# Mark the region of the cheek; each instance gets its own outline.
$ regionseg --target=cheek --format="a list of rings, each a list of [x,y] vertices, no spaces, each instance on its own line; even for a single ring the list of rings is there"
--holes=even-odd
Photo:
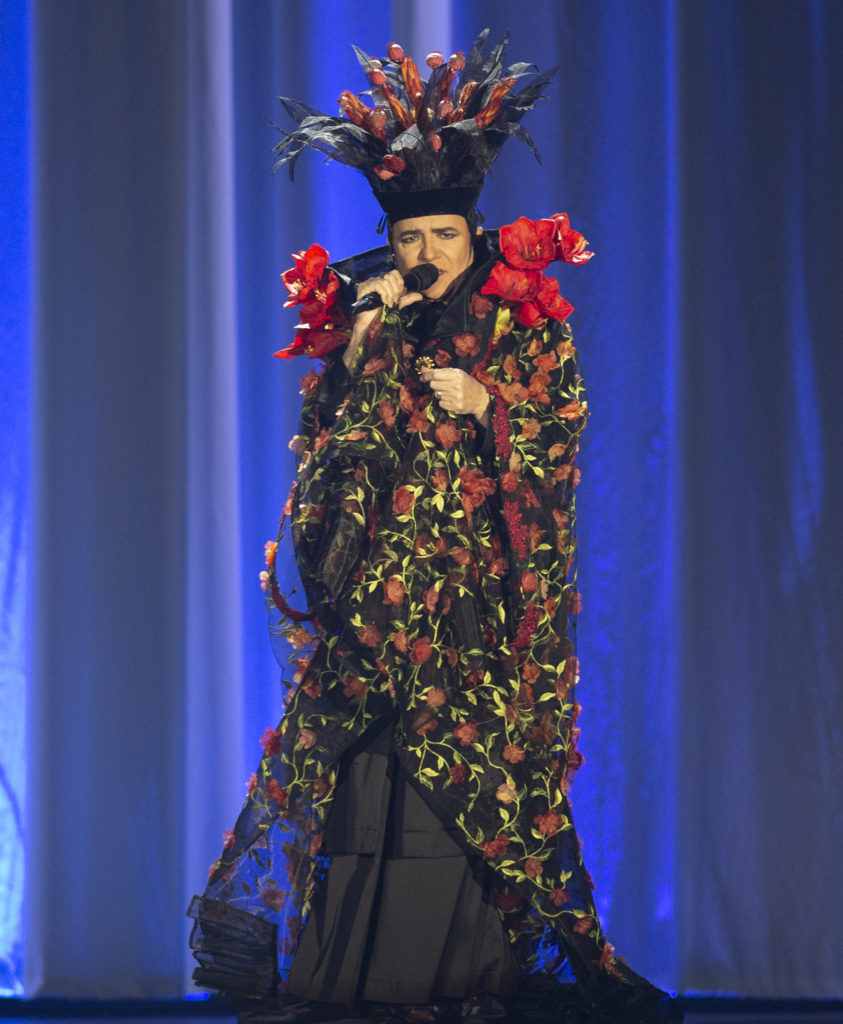
[[[403,276],[414,266],[418,263],[414,255],[406,250],[395,250],[393,254],[394,258],[395,267]]]
[[[472,260],[472,250],[470,246],[463,246],[455,256],[453,261],[456,267],[461,271],[468,267]]]

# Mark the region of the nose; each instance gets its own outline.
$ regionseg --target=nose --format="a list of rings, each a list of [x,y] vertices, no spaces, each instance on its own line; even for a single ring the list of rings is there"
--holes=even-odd
[[[426,263],[433,262],[435,258],[436,252],[435,244],[436,238],[432,233],[426,233],[423,235],[422,246],[418,256],[421,263]]]

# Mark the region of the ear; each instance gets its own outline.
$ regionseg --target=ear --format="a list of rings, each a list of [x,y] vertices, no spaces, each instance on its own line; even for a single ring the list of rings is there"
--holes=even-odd
[[[483,234],[483,227],[479,224],[476,229],[476,236],[479,237]]]

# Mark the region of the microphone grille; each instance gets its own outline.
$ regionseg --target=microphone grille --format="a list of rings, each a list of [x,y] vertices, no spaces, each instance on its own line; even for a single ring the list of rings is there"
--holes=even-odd
[[[432,264],[427,263],[416,266],[405,276],[405,283],[408,289],[412,291],[423,291],[433,285],[438,278],[440,273],[437,267]]]

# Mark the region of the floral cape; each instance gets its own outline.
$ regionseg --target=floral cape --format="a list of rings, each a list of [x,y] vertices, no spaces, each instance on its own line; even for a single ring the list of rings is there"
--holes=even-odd
[[[283,601],[274,571],[275,544],[268,545],[267,591],[285,616],[279,628],[297,648],[295,686],[282,722],[263,736],[264,755],[204,897],[193,902],[199,984],[255,996],[283,984],[317,884],[328,865],[320,850],[340,757],[372,724],[394,718],[394,748],[408,775],[439,817],[457,824],[466,852],[482,858],[493,874],[497,906],[521,969],[552,971],[567,959],[582,986],[609,988],[650,987],[615,956],[601,931],[567,796],[579,764],[574,623],[580,605],[575,566],[575,457],[588,410],[577,355],[565,320],[571,308],[542,270],[551,259],[585,260],[584,241],[559,217],[542,222],[520,221],[479,244],[472,277],[432,325],[416,305],[400,312],[385,309],[366,339],[361,365],[349,379],[339,358],[350,330],[339,281],[319,246],[302,253],[284,282],[304,312],[298,338],[282,357],[308,352],[326,359],[325,370],[304,377],[302,425],[294,443],[299,469],[290,503],[293,543],[312,617],[307,628]],[[490,429],[441,410],[416,372],[421,365],[458,366],[486,385],[490,395]]]

